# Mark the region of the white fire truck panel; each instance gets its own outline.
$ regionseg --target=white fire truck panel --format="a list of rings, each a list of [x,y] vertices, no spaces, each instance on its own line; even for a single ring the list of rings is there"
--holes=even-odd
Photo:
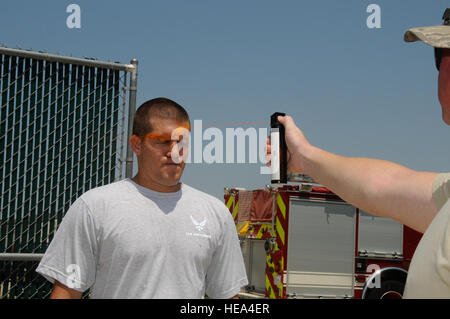
[[[355,240],[355,233],[356,209],[347,203],[321,200],[304,200],[291,197],[290,202],[290,209],[288,239],[288,260],[286,278],[286,292],[288,296],[353,296]]]
[[[360,210],[359,218],[358,245],[358,252],[361,256],[365,254],[374,256],[391,255],[401,256],[403,253],[403,225],[400,223],[388,218],[375,216],[369,214]]]
[[[241,247],[246,267],[247,274],[249,285],[252,289],[255,292],[264,294],[265,290],[265,283],[266,261],[266,252],[264,246],[266,240],[256,239],[249,239],[241,242]]]

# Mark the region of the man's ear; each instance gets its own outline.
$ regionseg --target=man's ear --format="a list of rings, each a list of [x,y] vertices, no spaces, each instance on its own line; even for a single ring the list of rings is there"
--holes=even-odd
[[[142,142],[141,138],[135,135],[132,135],[129,140],[130,144],[131,147],[134,153],[138,156],[141,154],[142,150]]]

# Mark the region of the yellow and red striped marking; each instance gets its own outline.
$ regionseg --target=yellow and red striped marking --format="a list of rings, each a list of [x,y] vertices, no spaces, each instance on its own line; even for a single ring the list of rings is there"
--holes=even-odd
[[[276,244],[273,253],[267,255],[266,262],[266,297],[271,298],[286,298],[286,290],[283,284],[283,276],[285,268],[285,264],[287,249],[286,236],[287,238],[287,218],[286,220],[287,211],[286,202],[289,198],[283,193],[277,193],[276,198],[275,229],[276,233],[275,235],[276,241],[275,239]]]

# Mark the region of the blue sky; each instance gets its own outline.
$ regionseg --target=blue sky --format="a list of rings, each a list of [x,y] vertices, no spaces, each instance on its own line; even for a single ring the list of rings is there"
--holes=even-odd
[[[433,50],[424,43],[403,43],[403,34],[410,27],[440,24],[443,11],[449,5],[448,1],[438,0],[402,1],[398,0],[380,1],[343,0],[339,1],[205,1],[56,1],[3,1],[0,13],[0,44],[61,54],[127,63],[133,58],[139,59],[138,105],[151,98],[163,96],[173,99],[186,107],[192,119],[202,119],[204,126],[221,123],[266,122],[274,111],[282,111],[292,115],[311,143],[332,152],[347,156],[373,157],[392,161],[417,170],[450,171],[449,127],[443,123],[437,95],[437,72],[434,66]],[[262,187],[270,182],[269,176],[259,174],[260,164],[189,164],[185,171],[184,182],[218,197],[222,196],[224,187],[231,186],[251,188]],[[66,8],[71,2],[81,6],[81,29],[69,29],[66,25]],[[368,29],[366,7],[373,2],[381,7],[381,29]]]

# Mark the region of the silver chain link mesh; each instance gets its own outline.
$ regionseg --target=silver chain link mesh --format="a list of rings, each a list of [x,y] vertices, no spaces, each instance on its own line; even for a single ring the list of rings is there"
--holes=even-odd
[[[33,254],[44,253],[65,213],[76,198],[89,189],[123,179],[125,174],[126,131],[125,127],[128,114],[126,99],[127,72],[103,68],[0,54],[0,210],[0,253],[24,253]],[[49,295],[52,285],[35,272],[38,261],[0,261],[0,298],[44,298]]]

